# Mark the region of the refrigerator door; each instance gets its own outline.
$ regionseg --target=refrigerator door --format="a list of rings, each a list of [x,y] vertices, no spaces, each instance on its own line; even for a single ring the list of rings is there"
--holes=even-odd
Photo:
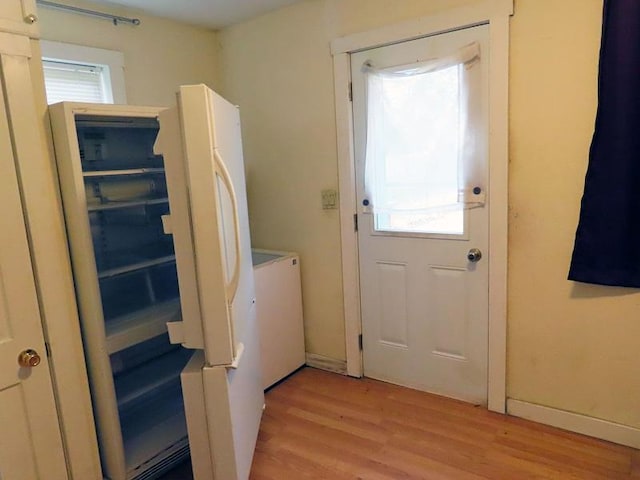
[[[236,368],[218,366],[210,367],[205,365],[203,351],[197,351],[183,371],[181,378],[188,429],[194,480],[247,480],[249,477],[264,401],[260,380],[260,370],[256,368],[259,358],[257,339],[253,339],[241,352]],[[253,309],[251,323],[255,322],[255,309]]]
[[[186,348],[204,349],[206,364],[211,366],[232,364],[246,335],[257,335],[256,330],[247,330],[247,314],[255,302],[239,115],[237,108],[203,85],[180,87],[177,109],[170,109],[159,114],[160,130],[155,151],[164,155],[171,214],[165,221],[165,232],[173,234],[181,298],[182,322],[168,326],[172,342],[182,343]]]
[[[183,322],[168,325],[171,341],[198,350],[181,375],[184,401],[195,480],[248,480],[264,402],[261,379],[259,340],[255,308],[255,295],[239,116],[237,108],[203,85],[180,87],[177,108],[164,111],[159,115],[160,131],[155,151],[164,155],[170,213],[165,219],[165,232],[173,234]]]

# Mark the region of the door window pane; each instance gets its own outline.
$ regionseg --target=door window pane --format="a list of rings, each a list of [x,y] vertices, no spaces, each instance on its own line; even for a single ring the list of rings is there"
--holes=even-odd
[[[395,75],[381,75],[369,81],[367,157],[368,183],[373,186],[375,225],[376,231],[464,235],[464,209],[459,200],[460,159],[464,130],[461,83],[461,76],[464,64],[455,65],[419,74]]]
[[[390,196],[397,207],[397,212],[376,215],[376,230],[427,233],[462,234],[464,222],[463,209],[457,208],[458,186],[458,164],[460,132],[459,91],[458,71],[460,67],[456,66],[422,75],[384,78],[385,114],[389,117],[384,139],[386,155],[384,173],[385,183],[384,194]]]

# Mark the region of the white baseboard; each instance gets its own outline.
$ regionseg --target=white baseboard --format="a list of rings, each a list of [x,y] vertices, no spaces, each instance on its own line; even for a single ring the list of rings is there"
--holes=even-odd
[[[340,360],[335,359],[316,354],[306,353],[306,365],[311,367],[336,373],[344,375],[347,375],[347,366],[346,361]]]
[[[566,411],[512,399],[507,399],[507,414],[515,416],[567,430],[635,448],[640,448],[640,429]]]

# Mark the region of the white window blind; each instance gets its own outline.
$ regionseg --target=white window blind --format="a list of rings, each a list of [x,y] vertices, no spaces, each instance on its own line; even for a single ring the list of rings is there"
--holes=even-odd
[[[43,60],[46,92],[48,105],[63,101],[69,101],[99,103],[112,103],[111,94],[105,87],[105,68],[97,65],[86,65],[47,60]]]

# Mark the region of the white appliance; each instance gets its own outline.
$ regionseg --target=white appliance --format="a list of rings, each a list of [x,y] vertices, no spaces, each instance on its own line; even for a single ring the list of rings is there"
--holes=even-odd
[[[51,106],[52,125],[90,381],[104,477],[113,480],[146,480],[155,478],[184,459],[190,450],[195,480],[244,480],[248,479],[264,402],[261,380],[259,344],[238,109],[203,85],[180,87],[177,106],[169,109],[66,103]]]
[[[263,387],[267,389],[305,364],[306,360],[304,338],[303,311],[300,272],[300,261],[298,253],[258,249],[253,249],[252,254],[257,304],[257,319],[260,331],[261,361],[263,380]]]

